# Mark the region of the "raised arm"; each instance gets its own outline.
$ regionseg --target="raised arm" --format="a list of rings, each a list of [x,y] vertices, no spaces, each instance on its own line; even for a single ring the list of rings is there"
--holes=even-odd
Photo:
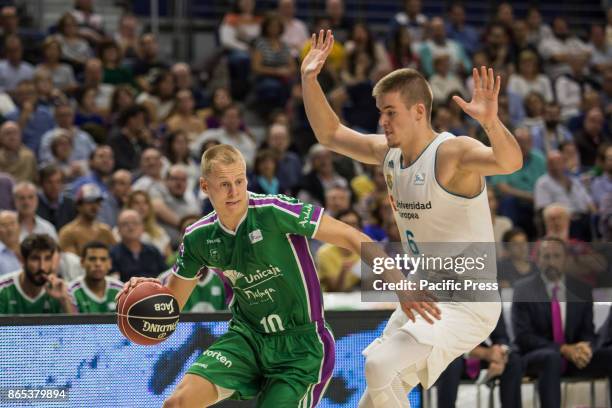
[[[325,33],[322,29],[318,35],[312,34],[311,49],[302,61],[301,70],[303,99],[306,113],[310,124],[316,137],[321,144],[336,152],[350,157],[358,161],[370,164],[381,164],[388,150],[385,135],[365,135],[355,131],[343,125],[329,104],[317,80],[317,76],[320,72],[333,46],[334,40],[330,29]]]

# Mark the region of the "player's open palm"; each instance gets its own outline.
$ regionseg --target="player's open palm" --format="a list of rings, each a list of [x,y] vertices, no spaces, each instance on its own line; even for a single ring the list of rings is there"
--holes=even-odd
[[[498,112],[498,96],[501,85],[501,80],[500,76],[495,77],[493,69],[482,66],[480,71],[476,68],[473,69],[474,88],[471,101],[468,103],[459,96],[453,96],[453,100],[463,109],[463,111],[482,124],[496,120]]]
[[[311,48],[302,61],[301,70],[302,75],[304,78],[308,77],[317,76],[320,72],[325,62],[333,47],[334,39],[331,30],[323,31],[325,30],[320,30],[319,34],[312,34],[311,41]]]

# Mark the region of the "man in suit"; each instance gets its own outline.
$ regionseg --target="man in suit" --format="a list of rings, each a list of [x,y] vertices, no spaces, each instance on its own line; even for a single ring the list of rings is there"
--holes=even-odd
[[[438,408],[454,408],[458,389],[461,379],[469,379],[476,380],[482,367],[488,369],[487,376],[490,380],[499,376],[500,382],[500,394],[501,404],[503,408],[521,407],[521,381],[523,372],[521,359],[519,355],[511,351],[509,337],[507,333],[503,313],[487,341],[473,349],[468,355],[459,357],[451,363],[438,379],[437,384]]]
[[[538,376],[538,386],[542,408],[559,408],[561,401],[560,383],[561,376],[612,377],[612,349],[594,349],[593,301],[591,288],[566,273],[565,267],[569,262],[569,254],[566,245],[561,239],[549,236],[540,240],[536,253],[536,263],[539,271],[532,276],[524,278],[515,284],[512,317],[516,343],[523,357],[527,376]]]

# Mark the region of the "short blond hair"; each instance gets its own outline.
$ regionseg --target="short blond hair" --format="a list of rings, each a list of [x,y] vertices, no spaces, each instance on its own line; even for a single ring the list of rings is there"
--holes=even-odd
[[[246,167],[246,163],[240,151],[231,145],[221,144],[209,148],[203,153],[201,163],[201,173],[202,177],[207,178],[212,171],[214,166],[219,163],[226,165],[234,164],[240,162]]]
[[[432,91],[426,79],[416,70],[409,68],[402,68],[394,71],[388,74],[378,81],[373,90],[372,94],[374,98],[392,92],[399,92],[402,99],[406,107],[410,108],[416,103],[423,103],[426,109],[427,118],[429,123],[431,120],[431,115],[433,99]]]

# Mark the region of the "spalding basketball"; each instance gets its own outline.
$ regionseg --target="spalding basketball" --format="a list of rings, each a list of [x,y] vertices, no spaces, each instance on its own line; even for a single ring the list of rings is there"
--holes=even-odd
[[[169,289],[155,282],[146,281],[139,284],[126,295],[122,294],[118,301],[117,308],[118,326],[123,335],[134,343],[145,345],[152,345],[160,343],[170,336],[176,328],[179,318],[179,304]]]

